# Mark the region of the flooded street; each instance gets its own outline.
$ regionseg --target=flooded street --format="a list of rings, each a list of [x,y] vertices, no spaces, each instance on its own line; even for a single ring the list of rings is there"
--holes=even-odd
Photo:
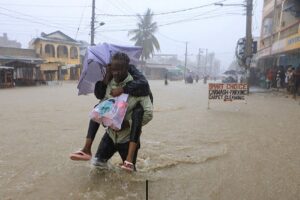
[[[282,93],[254,93],[247,97],[247,103],[222,103],[214,102],[210,104],[211,109],[207,110],[207,86],[200,83],[191,85],[180,82],[171,82],[165,87],[163,81],[150,81],[154,97],[154,118],[143,130],[137,166],[139,172],[131,174],[122,171],[117,167],[121,159],[117,153],[111,161],[111,169],[107,171],[96,169],[88,162],[76,162],[69,159],[69,154],[83,146],[89,121],[88,113],[98,101],[93,95],[77,97],[76,82],[65,83],[61,86],[49,86],[18,88],[0,90],[0,137],[0,199],[8,200],[23,199],[103,199],[109,200],[145,199],[145,181],[149,179],[149,199],[154,200],[179,199],[193,200],[206,199],[212,200],[269,199],[297,200],[300,196],[300,102],[287,97]],[[101,127],[93,144],[94,154],[105,130]]]

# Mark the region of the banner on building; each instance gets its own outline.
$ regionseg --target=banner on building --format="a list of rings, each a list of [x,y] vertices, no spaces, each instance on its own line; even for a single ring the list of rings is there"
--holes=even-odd
[[[248,89],[248,84],[240,83],[231,83],[227,84],[223,83],[209,83],[208,94],[208,103],[212,100],[217,100],[226,102],[239,101],[245,101],[246,103],[246,99],[245,96],[247,95]],[[209,103],[208,106],[209,108]]]

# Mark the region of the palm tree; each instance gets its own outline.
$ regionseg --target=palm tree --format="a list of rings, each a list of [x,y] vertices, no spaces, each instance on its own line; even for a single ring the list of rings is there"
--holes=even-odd
[[[152,56],[154,52],[154,48],[158,51],[160,50],[160,46],[158,41],[154,34],[158,29],[157,24],[156,22],[153,22],[153,12],[148,8],[144,15],[137,15],[138,21],[137,25],[137,29],[132,30],[128,32],[128,36],[134,35],[133,36],[130,40],[135,42],[135,46],[139,46],[143,47],[142,59],[142,63],[145,59],[151,58],[149,57]]]

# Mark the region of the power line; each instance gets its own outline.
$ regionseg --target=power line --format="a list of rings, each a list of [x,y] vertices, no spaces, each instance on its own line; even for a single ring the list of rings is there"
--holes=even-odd
[[[78,33],[80,28],[83,17],[86,7],[86,6],[84,6],[83,11],[82,11],[79,23],[79,25],[76,32],[75,39],[76,41]],[[87,4],[87,0],[85,1],[85,5]]]
[[[182,42],[178,40],[171,38],[165,35],[160,32],[157,32],[157,36],[161,39],[159,40],[163,40],[168,43],[172,44],[172,46],[176,46],[176,47],[180,48],[184,47],[182,46],[185,45],[185,42]]]
[[[48,24],[46,24],[42,22],[32,20],[28,19],[15,16],[4,13],[1,13],[0,11],[0,15],[7,16],[11,18],[16,18],[14,19],[22,20],[27,22],[32,23],[43,25],[48,27],[52,27],[61,29],[65,29],[69,27],[62,27],[54,25]],[[71,30],[71,28],[68,29]],[[73,27],[72,30],[74,30]]]
[[[0,13],[0,15],[2,15],[10,17],[17,19],[28,21],[32,23],[41,24],[41,25],[50,26],[58,28],[59,28],[61,27],[55,26],[54,26],[47,24],[41,23],[43,22],[33,21],[28,19],[22,18],[15,16],[3,13]]]
[[[226,13],[221,15],[220,14],[216,16],[208,16],[204,18],[201,18],[195,19],[196,17],[206,15],[207,13],[207,12],[202,14],[194,16],[188,19],[180,20],[175,21],[166,23],[164,24],[158,25],[159,27],[172,25],[174,24],[187,22],[191,21],[195,21],[199,20],[206,19],[214,18],[219,16],[226,15]],[[42,22],[34,20],[30,20],[20,17],[9,15],[4,13],[0,13],[1,15],[5,15],[11,17],[21,20],[28,21],[31,23],[35,23],[47,26],[56,27],[61,29],[65,29],[66,28],[65,25],[61,24],[58,24],[61,26],[50,25],[52,24],[46,24]],[[128,31],[134,29],[134,28],[128,28],[124,29],[106,30],[101,30],[104,32],[113,32]],[[77,28],[77,32],[79,32],[78,27],[70,27],[73,31]],[[32,18],[36,19],[36,17],[28,15],[26,15]],[[172,38],[167,38],[170,40],[176,41]],[[90,7],[88,6],[80,6],[83,7]],[[212,13],[215,11],[209,11]],[[160,14],[164,14],[162,13],[157,13]],[[24,15],[23,13],[20,14]],[[134,15],[135,17],[137,16],[135,15]],[[124,23],[121,24],[124,25]],[[82,21],[82,16],[81,19]],[[131,24],[126,24],[129,25]],[[174,10],[173,12],[175,12]],[[165,13],[167,13],[166,11]],[[159,14],[158,16],[160,16]],[[170,19],[169,17],[168,19]]]
[[[15,14],[16,13],[20,15],[25,16],[32,18],[33,18],[33,20],[31,19],[31,22],[38,23],[44,25],[55,27],[59,27],[60,28],[59,26],[61,26],[65,27],[65,25],[54,23],[50,22],[51,23],[54,25],[46,24],[43,23],[48,21],[46,20],[37,18],[37,17],[23,13],[1,7],[0,8],[0,9],[5,10],[9,12],[11,12]],[[23,20],[30,21],[30,20],[25,18],[14,16],[7,14],[5,15],[8,16],[19,19]],[[2,13],[0,14],[4,15],[6,14]],[[49,24],[49,20],[48,22]],[[71,28],[70,26],[69,28]],[[40,21],[37,21],[38,20]],[[43,22],[40,22],[41,21]]]
[[[47,5],[45,4],[46,5],[39,4],[41,5],[37,4],[32,5],[34,4],[29,5],[31,4],[6,4],[1,3],[2,6],[7,6],[22,7],[54,7],[59,8],[74,7],[83,7],[85,6],[75,5]],[[91,6],[87,6],[85,7],[89,7]]]
[[[210,19],[216,18],[222,16],[227,16],[231,14],[224,13],[220,13],[222,14],[217,14],[205,17],[193,19],[185,19],[171,22],[163,24],[158,25],[158,27],[163,27],[175,24],[187,22],[197,21],[201,20]],[[105,29],[107,30],[102,30],[102,32],[122,32],[134,30],[135,29]]]
[[[195,21],[197,21],[205,19],[210,19],[222,16],[225,16],[229,14],[225,13],[220,13],[222,14],[217,14],[210,16],[200,18],[186,19],[176,21],[164,24],[158,25],[160,27],[167,26],[180,23]]]
[[[228,15],[228,13],[224,13],[220,14],[214,13],[216,15],[212,15],[205,17],[199,18],[195,18],[199,16],[204,16],[210,13],[211,14],[213,14],[214,10],[211,10],[211,11],[203,13],[199,15],[194,16],[190,18],[181,20],[174,21],[163,24],[158,25],[158,27],[162,27],[185,22],[196,21],[206,19],[215,18],[221,16]],[[50,26],[58,28],[62,28],[61,26],[57,26],[49,24],[46,24],[42,22],[31,20],[30,20],[23,18],[6,14],[2,13],[0,13],[1,15],[5,15],[11,17],[22,20],[32,23],[35,23],[47,26]],[[116,32],[129,31],[135,29],[133,28],[127,28],[123,29],[114,29],[102,30],[102,32]],[[72,27],[71,29],[73,30],[79,27]],[[65,25],[62,25],[64,30],[66,28]],[[131,24],[126,24],[129,25]],[[124,25],[123,23],[122,25]]]
[[[216,10],[217,11],[221,11],[223,14],[234,15],[240,15],[243,13],[233,13],[241,10],[235,10],[224,8],[222,8],[218,7],[213,9],[199,14],[199,13],[195,15],[189,16],[175,17],[173,21],[171,21],[169,20],[173,18],[171,17],[160,19],[155,20],[158,21],[161,23],[163,23],[160,21],[167,21],[166,23],[174,22],[175,19],[176,23],[180,18],[187,17],[187,18],[183,20],[188,20],[193,19],[197,17],[206,15],[211,14],[217,14]],[[111,22],[106,24],[110,24],[107,26],[110,26],[112,24],[116,26],[120,26],[124,27],[126,25],[133,25],[133,21],[131,24],[128,24],[128,20],[125,21],[127,22],[123,22],[117,21],[117,23],[114,23],[114,21],[108,21]],[[107,22],[107,20],[104,21]],[[165,19],[167,20],[164,20]]]
[[[115,42],[121,44],[125,42],[118,39],[114,38],[110,36],[104,35],[106,34],[101,33],[100,36],[109,39],[107,40],[112,40],[110,41]]]
[[[219,1],[212,3],[203,5],[189,8],[185,9],[176,10],[172,11],[158,13],[154,13],[153,16],[164,15],[173,14],[177,13],[184,12],[197,9],[206,7],[213,6],[217,3],[221,3],[227,1],[225,0],[221,0],[223,1]],[[123,14],[125,15],[115,14],[104,13],[102,14],[96,14],[100,16],[119,17],[136,17],[138,14]],[[146,16],[144,15],[143,15],[139,14],[141,16]]]
[[[113,18],[115,17],[111,18],[109,16],[108,19],[105,19],[105,22],[107,22],[107,24],[110,24],[115,22],[114,19],[118,19],[118,21],[117,22],[123,26],[126,21],[128,24],[128,19],[124,18]],[[166,21],[164,20],[171,21],[169,20],[175,17],[176,19],[185,17],[187,16],[181,16],[175,15],[177,16],[172,15],[174,16],[170,16],[167,18],[165,18],[164,15],[156,15],[155,12],[153,16],[156,18],[158,17],[162,17],[164,18],[160,18],[155,21],[159,21],[161,24],[161,21]],[[227,7],[219,7],[215,10],[219,9],[220,10],[226,10],[229,8]],[[190,13],[180,13],[183,14],[192,14]],[[137,15],[133,15],[131,16],[137,17]],[[124,22],[119,22],[122,20],[124,20]],[[103,17],[107,17],[108,16],[101,16]],[[236,11],[234,10],[229,10],[232,11]],[[236,14],[238,13],[233,13]],[[99,10],[98,8],[97,10]],[[240,11],[239,9],[238,11]],[[210,10],[209,12],[211,12]],[[197,14],[196,16],[198,16]],[[195,17],[194,15],[193,17]],[[109,23],[110,22],[112,23]]]
[[[170,25],[176,23],[178,23],[184,21],[191,21],[196,18],[200,16],[204,16],[210,14],[224,14],[229,15],[240,14],[242,13],[223,13],[227,11],[222,11],[222,13],[219,13],[215,11],[220,11],[220,8],[216,8],[196,15],[191,16],[185,19],[172,21],[170,22],[171,21],[158,25],[159,26],[163,26]],[[126,25],[133,25],[131,24],[118,23],[116,24],[113,25],[117,26],[117,24],[119,24],[119,26],[123,26],[124,27]],[[228,10],[228,12],[233,12],[238,11],[240,10]],[[120,29],[123,31],[129,30],[129,27],[125,29]],[[135,29],[133,26],[131,29]],[[221,8],[223,10],[227,10],[222,8]],[[162,21],[160,20],[155,20],[158,21]],[[108,24],[112,24],[112,22]],[[171,18],[166,19],[168,20]],[[178,19],[177,17],[176,19]],[[119,30],[118,28],[117,30]]]
[[[127,9],[128,10],[132,11],[130,12],[135,12],[129,4],[127,4],[127,2],[123,0],[120,0],[120,4],[124,5]]]
[[[183,44],[185,44],[185,41],[181,41],[177,40],[165,35],[160,32],[157,32],[158,35],[162,36],[167,39],[172,41],[175,42]]]
[[[125,13],[122,7],[118,7],[120,6],[115,3],[117,2],[112,1],[108,1],[112,6],[116,8],[122,13],[124,13],[124,15],[126,15],[126,11]],[[102,14],[98,14],[96,15],[100,15]]]

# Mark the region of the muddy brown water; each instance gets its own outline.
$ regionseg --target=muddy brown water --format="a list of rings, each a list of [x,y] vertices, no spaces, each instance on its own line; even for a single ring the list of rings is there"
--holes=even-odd
[[[171,82],[166,87],[163,81],[150,81],[154,96],[154,120],[144,127],[141,138],[142,146],[138,156],[138,172],[133,174],[125,173],[117,167],[120,159],[117,153],[111,160],[109,170],[100,170],[94,167],[88,162],[75,162],[68,159],[69,153],[80,148],[84,142],[89,118],[88,113],[97,102],[93,95],[77,97],[76,82],[68,82],[60,86],[48,86],[7,89],[0,90],[0,152],[0,199],[107,199],[112,200],[135,199],[145,199],[145,181],[149,179],[149,199],[161,200],[170,199],[210,199],[215,200],[228,199],[285,199],[296,200],[300,198],[300,107],[299,102],[286,97],[283,93],[267,93],[251,94],[247,99],[247,103],[222,103],[214,102],[210,104],[211,109],[207,110],[207,86],[201,83],[190,85],[179,82]],[[104,131],[101,127],[92,148],[94,153]]]

